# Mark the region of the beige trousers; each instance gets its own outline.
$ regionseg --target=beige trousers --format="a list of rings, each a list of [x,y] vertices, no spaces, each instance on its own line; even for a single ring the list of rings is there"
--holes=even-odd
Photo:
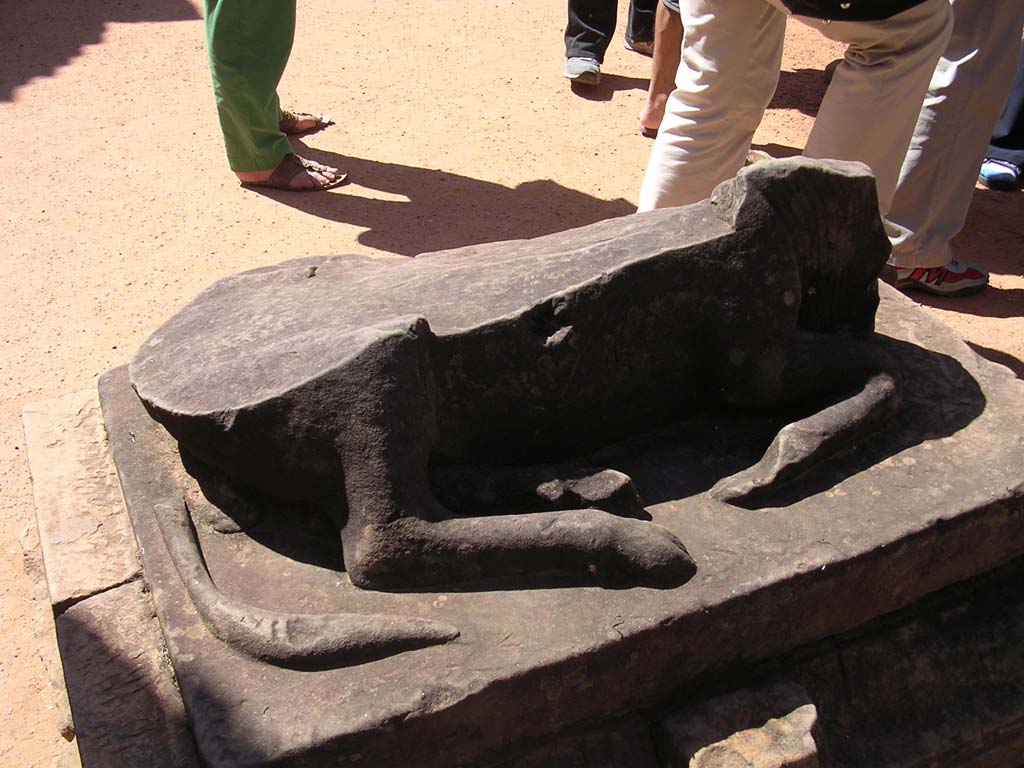
[[[1024,18],[1024,0],[950,0],[954,14],[953,34],[934,71],[903,166],[895,194],[886,219],[893,248],[891,263],[906,267],[935,267],[945,265],[952,256],[949,243],[963,226],[973,194],[980,165],[1018,67]]]
[[[640,192],[639,211],[692,203],[708,197],[716,184],[735,175],[745,160],[754,133],[777,86],[787,16],[778,0],[681,0],[680,9],[684,38],[675,91],[671,94]],[[875,172],[882,211],[888,208],[928,83],[949,36],[953,20],[949,0],[930,0],[882,22],[831,22],[799,16],[794,18],[847,45],[846,55],[826,93],[804,152],[805,156],[863,161]]]

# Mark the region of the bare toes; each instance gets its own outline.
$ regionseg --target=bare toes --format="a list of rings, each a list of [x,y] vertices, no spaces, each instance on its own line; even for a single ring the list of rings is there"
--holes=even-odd
[[[324,186],[332,180],[323,174],[312,170],[308,172],[308,177],[312,183],[308,186]]]
[[[338,169],[310,161],[307,161],[307,167],[311,173],[314,172],[330,178],[332,180],[337,177]]]

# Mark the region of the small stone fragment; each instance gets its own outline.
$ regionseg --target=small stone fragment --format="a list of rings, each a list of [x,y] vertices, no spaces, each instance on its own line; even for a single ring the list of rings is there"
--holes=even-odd
[[[744,689],[711,699],[693,707],[673,713],[662,719],[657,727],[657,739],[667,760],[665,765],[676,768],[819,768],[818,731],[817,710],[803,689],[794,683],[782,682],[760,689]]]

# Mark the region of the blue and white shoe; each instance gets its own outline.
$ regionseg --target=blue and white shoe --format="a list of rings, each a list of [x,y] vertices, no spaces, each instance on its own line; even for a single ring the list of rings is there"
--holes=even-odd
[[[1020,186],[1022,167],[1008,161],[991,158],[985,158],[979,173],[979,183],[993,190],[1013,190]]]

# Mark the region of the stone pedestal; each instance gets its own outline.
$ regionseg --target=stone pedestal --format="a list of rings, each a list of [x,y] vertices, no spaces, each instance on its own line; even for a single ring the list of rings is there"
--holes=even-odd
[[[69,701],[73,722],[61,725],[65,738],[74,739],[83,768],[197,768],[199,764],[181,700],[140,565],[140,555],[117,480],[96,392],[90,390],[27,406],[22,412],[33,482],[40,551],[59,654],[54,660],[58,681],[55,699]]]
[[[900,295],[884,289],[877,327],[901,362],[907,390],[901,411],[884,431],[812,476],[810,496],[754,512],[715,502],[705,492],[719,478],[755,460],[778,424],[733,414],[712,414],[605,451],[594,459],[631,474],[654,519],[684,540],[698,563],[698,576],[677,589],[623,589],[535,584],[529,588],[455,592],[383,593],[355,589],[340,570],[339,552],[319,531],[304,528],[287,515],[240,534],[199,531],[209,572],[222,591],[276,611],[381,613],[443,619],[461,630],[459,640],[354,666],[309,672],[269,665],[239,654],[211,634],[200,619],[167,556],[152,510],[188,485],[172,440],[149,418],[119,370],[102,378],[101,392],[108,433],[160,622],[202,759],[211,766],[324,764],[406,766],[413,754],[420,766],[493,765],[526,753],[540,741],[649,708],[674,697],[700,697],[708,682],[866,625],[874,619],[913,605],[928,594],[999,567],[1024,553],[1024,385],[1003,368],[982,361],[949,331]]]

